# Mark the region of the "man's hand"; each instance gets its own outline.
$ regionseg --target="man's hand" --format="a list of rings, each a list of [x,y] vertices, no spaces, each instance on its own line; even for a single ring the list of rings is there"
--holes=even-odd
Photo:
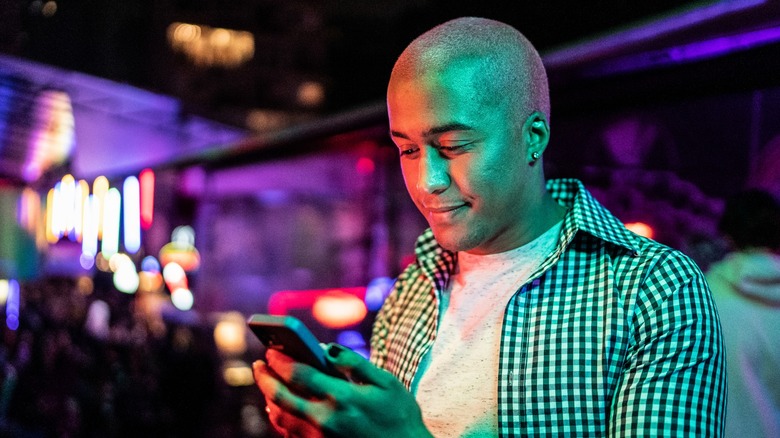
[[[269,409],[269,417],[274,427],[287,436],[315,437],[320,436],[336,437],[347,436],[351,438],[383,436],[390,437],[432,437],[423,424],[420,410],[413,397],[394,376],[384,370],[377,368],[358,354],[336,344],[331,344],[328,349],[327,359],[341,372],[353,381],[350,382],[329,376],[306,365],[295,362],[287,356],[274,350],[268,350],[266,354],[267,363],[256,361],[253,366],[255,379],[259,388],[264,395]]]

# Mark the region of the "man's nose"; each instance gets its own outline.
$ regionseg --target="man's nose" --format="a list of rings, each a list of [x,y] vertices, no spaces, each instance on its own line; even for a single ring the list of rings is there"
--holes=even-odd
[[[419,176],[417,184],[418,190],[431,194],[441,193],[450,185],[449,164],[445,158],[441,157],[438,151],[433,150],[429,152],[424,153],[419,162]]]

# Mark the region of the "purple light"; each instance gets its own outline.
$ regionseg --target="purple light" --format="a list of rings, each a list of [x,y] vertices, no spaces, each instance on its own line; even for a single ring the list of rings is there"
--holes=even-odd
[[[18,281],[11,278],[8,282],[8,294],[6,304],[6,321],[7,327],[11,330],[17,330],[19,325],[20,295],[20,290]]]
[[[597,76],[620,73],[703,60],[750,49],[755,47],[772,43],[780,40],[780,26],[720,37],[659,50],[621,57],[601,63],[595,67],[586,69],[586,76]]]

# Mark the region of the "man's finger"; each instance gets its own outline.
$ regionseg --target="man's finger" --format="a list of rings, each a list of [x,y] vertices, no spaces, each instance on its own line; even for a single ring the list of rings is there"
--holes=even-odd
[[[391,374],[373,365],[366,359],[355,352],[338,344],[333,343],[328,346],[326,357],[339,371],[343,373],[355,382],[375,385],[382,388],[388,388],[401,383]]]
[[[285,382],[294,390],[305,392],[307,396],[310,396],[322,399],[331,397],[334,393],[339,393],[343,390],[342,386],[347,382],[320,372],[312,367],[295,361],[288,356],[274,350],[269,350],[266,354],[269,368],[282,380]]]
[[[258,387],[269,402],[269,406],[277,405],[283,410],[291,413],[302,418],[309,418],[309,402],[305,399],[292,392],[286,385],[275,376],[273,371],[262,361],[256,361],[253,365],[253,372]]]

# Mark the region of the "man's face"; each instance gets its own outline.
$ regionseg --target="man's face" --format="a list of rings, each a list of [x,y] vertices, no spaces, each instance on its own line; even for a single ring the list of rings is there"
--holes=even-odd
[[[527,164],[527,148],[523,133],[523,118],[511,111],[506,102],[484,87],[475,86],[474,75],[479,75],[479,63],[464,61],[453,65],[443,72],[412,78],[392,78],[387,97],[391,136],[399,149],[401,166],[407,189],[416,206],[426,218],[438,242],[447,249],[482,254],[502,252],[519,246],[527,236],[523,211],[536,187],[532,187],[530,168]]]

